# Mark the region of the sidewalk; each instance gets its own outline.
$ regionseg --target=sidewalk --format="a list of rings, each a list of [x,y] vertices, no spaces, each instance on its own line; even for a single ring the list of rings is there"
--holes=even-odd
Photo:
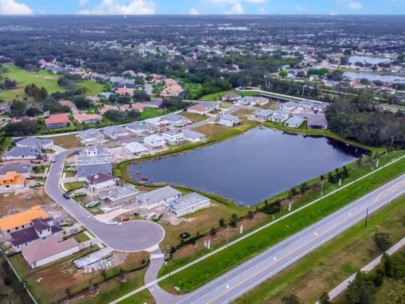
[[[348,286],[355,278],[356,274],[354,274],[342,282],[328,293],[331,300],[335,298],[344,291],[345,291]],[[360,270],[366,273],[374,269],[380,262],[383,255],[379,256],[364,267]],[[400,249],[405,245],[405,236],[404,238],[394,245],[389,249],[385,252],[389,255],[391,255]],[[319,304],[319,301],[315,302]]]

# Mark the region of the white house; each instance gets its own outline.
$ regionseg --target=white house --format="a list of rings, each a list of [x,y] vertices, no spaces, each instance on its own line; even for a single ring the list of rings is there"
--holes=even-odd
[[[169,186],[165,186],[167,187],[160,188],[146,193],[141,194],[136,197],[136,201],[144,207],[148,209],[152,209],[162,205],[165,204],[169,203],[181,196],[181,193],[175,189]]]
[[[206,140],[206,138],[205,134],[200,133],[192,130],[186,129],[185,129],[182,131],[186,140],[193,143],[201,142]]]
[[[287,111],[291,111],[298,107],[298,103],[294,101],[289,101],[284,103],[280,106],[280,110]]]
[[[170,122],[162,117],[157,117],[153,118],[150,118],[145,120],[145,122],[149,128],[153,131],[164,131],[170,127]]]
[[[183,144],[186,140],[183,133],[182,132],[174,131],[169,131],[162,134],[162,135],[165,140],[167,144],[172,145],[178,145]]]
[[[116,187],[116,179],[111,175],[104,173],[99,173],[87,177],[86,180],[86,188],[93,192],[98,192],[107,190],[112,189]]]
[[[144,138],[144,143],[149,149],[153,150],[157,150],[164,149],[166,146],[166,142],[164,138],[163,137],[156,134],[153,134]]]
[[[171,202],[166,204],[166,210],[173,213],[178,217],[183,216],[187,214],[195,212],[198,210],[205,208],[209,206],[209,199],[199,194],[194,192],[178,198]]]
[[[126,129],[120,126],[108,126],[103,128],[103,133],[110,138],[115,140],[116,139],[123,137],[129,136],[129,131]]]
[[[143,121],[136,121],[125,126],[126,129],[135,134],[141,134],[145,132],[149,132],[152,131],[148,124],[147,124]]]
[[[192,123],[189,119],[183,116],[178,114],[173,113],[165,116],[163,118],[169,122],[171,126],[176,127],[183,127]]]
[[[288,127],[295,128],[299,128],[305,121],[305,119],[301,117],[295,116],[294,116],[285,121],[284,125]]]
[[[88,145],[89,144],[93,144],[98,143],[104,141],[105,137],[104,136],[99,130],[95,129],[87,129],[89,130],[85,130],[79,133],[79,137],[81,140],[81,142]]]
[[[241,123],[238,117],[230,114],[219,115],[219,119],[218,123],[225,126],[232,127],[240,125]]]
[[[3,155],[3,159],[7,161],[8,160],[33,160],[39,158],[37,157],[41,155],[41,150],[36,148],[20,147],[15,147]]]
[[[145,155],[149,153],[149,149],[144,145],[141,143],[135,141],[133,142],[127,143],[123,145],[125,151],[136,156],[141,156]]]
[[[282,122],[286,121],[289,117],[289,115],[285,113],[280,113],[277,112],[273,113],[270,117],[269,115],[268,121],[275,122]]]

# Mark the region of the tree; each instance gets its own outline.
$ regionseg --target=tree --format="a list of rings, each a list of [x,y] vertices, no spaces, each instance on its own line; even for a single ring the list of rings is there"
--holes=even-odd
[[[385,251],[389,249],[391,247],[392,243],[390,239],[390,235],[388,233],[378,232],[374,234],[373,239],[374,242],[378,249],[382,250],[380,251]]]
[[[279,72],[279,76],[282,78],[284,78],[288,76],[288,72],[286,70],[282,70]]]
[[[322,293],[322,294],[319,299],[319,304],[331,304],[330,298],[327,292],[326,292]]]
[[[249,210],[247,214],[248,217],[251,221],[254,217],[254,212],[250,210]]]
[[[10,108],[10,116],[13,117],[20,117],[24,115],[25,113],[26,104],[22,101],[18,100],[13,100],[11,105]]]
[[[283,304],[299,304],[301,303],[299,298],[298,297],[298,296],[293,293],[283,296],[282,301]]]
[[[302,195],[306,190],[308,187],[306,182],[302,183],[300,186],[300,191]]]
[[[224,227],[225,225],[225,219],[223,218],[222,217],[219,221],[219,223],[220,227]]]
[[[91,106],[91,104],[89,100],[85,99],[85,97],[75,97],[73,101],[77,108],[82,109],[89,109]]]
[[[144,91],[143,90],[141,91],[136,91],[133,96],[133,100],[137,102],[139,102],[150,101],[151,99],[149,95]]]

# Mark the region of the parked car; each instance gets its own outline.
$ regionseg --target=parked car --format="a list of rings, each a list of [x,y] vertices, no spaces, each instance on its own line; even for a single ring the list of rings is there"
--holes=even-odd
[[[66,199],[70,199],[70,198],[69,194],[65,193],[64,192],[63,197]]]
[[[110,220],[109,222],[108,220],[108,224],[112,225],[116,225],[119,223],[116,221]]]

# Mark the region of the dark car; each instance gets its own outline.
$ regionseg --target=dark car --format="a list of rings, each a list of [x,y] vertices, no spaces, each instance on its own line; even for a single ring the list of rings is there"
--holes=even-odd
[[[63,196],[65,199],[70,199],[70,196],[66,193],[64,193]]]

